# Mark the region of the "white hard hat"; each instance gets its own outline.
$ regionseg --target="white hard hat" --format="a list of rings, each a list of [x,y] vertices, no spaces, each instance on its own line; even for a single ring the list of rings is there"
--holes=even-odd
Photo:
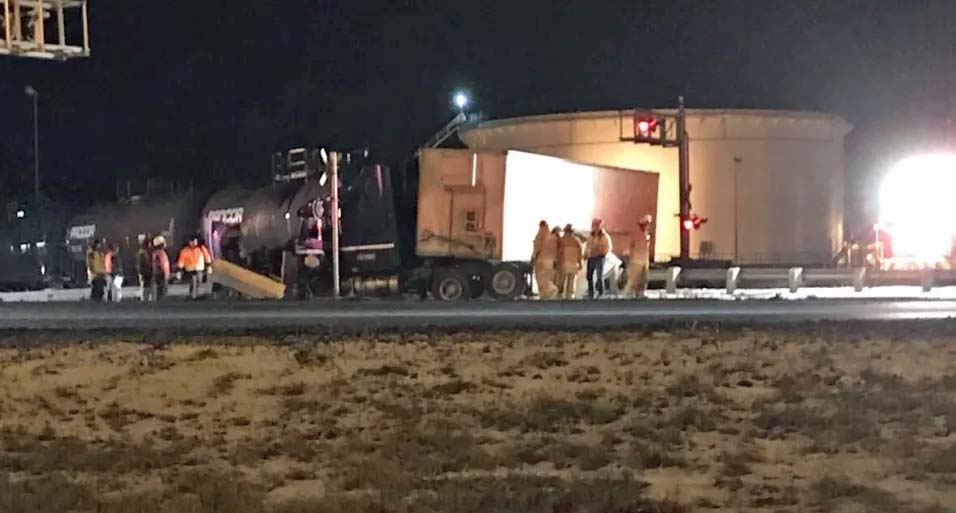
[[[164,245],[166,242],[165,238],[161,235],[157,236],[153,239],[153,245],[155,246]]]

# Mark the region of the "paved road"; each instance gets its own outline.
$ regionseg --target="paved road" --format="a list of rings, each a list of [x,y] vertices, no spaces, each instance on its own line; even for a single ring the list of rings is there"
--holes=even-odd
[[[537,328],[556,329],[581,326],[624,327],[667,321],[769,322],[800,322],[820,320],[877,320],[932,319],[956,317],[956,300],[820,300],[786,301],[684,301],[612,301],[555,303],[526,301],[513,303],[475,302],[459,305],[394,301],[328,302],[297,303],[275,302],[193,303],[178,301],[161,304],[100,305],[85,303],[31,304],[0,304],[0,329],[57,330],[95,329],[138,329],[190,331],[204,329],[279,329],[286,330],[309,329],[379,330],[429,328],[463,329],[476,328]]]

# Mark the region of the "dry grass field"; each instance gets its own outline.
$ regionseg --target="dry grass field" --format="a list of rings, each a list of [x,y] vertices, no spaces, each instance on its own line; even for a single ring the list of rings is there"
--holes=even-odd
[[[277,340],[246,337],[187,339],[158,344],[119,340],[61,341],[37,346],[21,333],[0,347],[0,512],[198,513],[479,512],[612,513],[708,511],[745,512],[956,512],[956,337],[912,326],[854,329],[834,326],[754,329],[686,328],[655,332],[411,335],[312,341],[305,335]]]

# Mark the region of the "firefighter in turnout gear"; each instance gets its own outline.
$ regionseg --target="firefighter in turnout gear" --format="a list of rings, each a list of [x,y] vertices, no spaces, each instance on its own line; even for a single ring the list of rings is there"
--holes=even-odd
[[[567,299],[574,299],[576,292],[576,284],[578,276],[581,270],[584,259],[584,246],[581,240],[574,234],[572,224],[567,224],[564,228],[564,234],[561,238],[559,243],[558,276],[558,286],[561,297]]]
[[[636,298],[644,298],[646,290],[650,260],[650,251],[652,239],[651,227],[653,219],[649,214],[641,218],[631,239],[631,243],[628,254],[627,275],[627,280],[624,292]]]
[[[555,280],[555,270],[558,253],[558,236],[550,230],[546,221],[540,221],[539,230],[535,238],[532,259],[532,264],[540,299],[553,299],[557,296],[558,290]]]

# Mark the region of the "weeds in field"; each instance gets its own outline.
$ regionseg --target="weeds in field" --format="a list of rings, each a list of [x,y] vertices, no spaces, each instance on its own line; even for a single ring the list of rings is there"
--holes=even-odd
[[[882,476],[902,475],[929,491],[952,485],[956,446],[938,444],[956,424],[956,374],[917,379],[867,352],[871,366],[860,370],[858,348],[814,345],[803,350],[791,339],[775,339],[760,332],[731,336],[721,332],[721,340],[709,344],[706,331],[689,343],[681,333],[650,332],[642,334],[515,336],[395,337],[319,344],[297,337],[290,347],[253,349],[281,370],[263,374],[242,364],[241,346],[187,351],[95,349],[115,368],[86,382],[70,382],[70,359],[30,358],[18,372],[7,371],[14,358],[2,359],[7,393],[35,382],[28,395],[9,401],[0,396],[0,512],[15,506],[30,512],[248,513],[444,512],[643,513],[683,511],[687,506],[768,512],[815,510],[915,511],[937,513],[951,505],[918,510],[919,502],[844,478],[803,474],[791,460],[810,452],[829,468],[839,468],[841,458],[878,457],[891,462]],[[162,366],[185,363],[208,383],[207,397],[197,397],[140,377]],[[702,495],[679,493],[682,478],[711,475]],[[654,481],[655,495],[681,500],[649,500],[646,486],[632,476]],[[324,496],[296,496],[313,480]],[[799,358],[775,353],[796,347]],[[104,394],[104,398],[87,398],[85,391]],[[17,416],[36,420],[17,426]],[[255,386],[241,381],[256,376]]]

